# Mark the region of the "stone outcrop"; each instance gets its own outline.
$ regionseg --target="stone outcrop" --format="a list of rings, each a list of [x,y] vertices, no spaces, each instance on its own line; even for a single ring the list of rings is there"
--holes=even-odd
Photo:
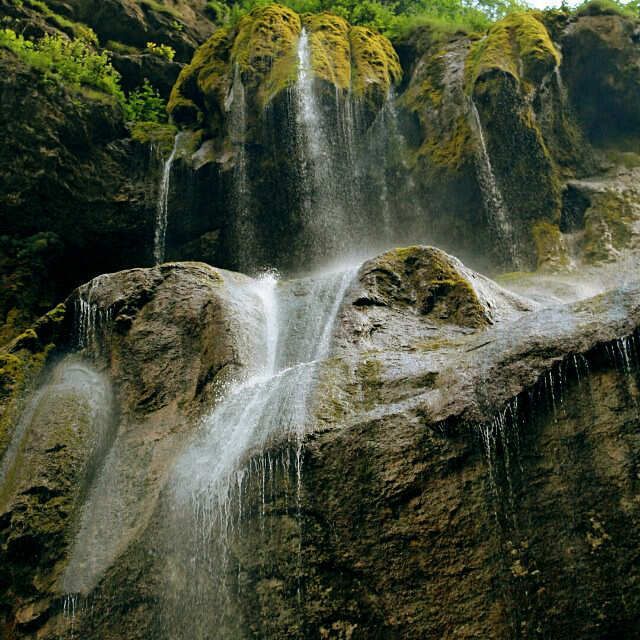
[[[289,442],[274,442],[251,463],[269,475],[244,497],[241,524],[229,547],[228,578],[234,584],[237,633],[273,637],[524,638],[573,636],[588,639],[631,632],[638,620],[635,477],[640,315],[640,291],[620,288],[568,305],[541,306],[504,289],[439,250],[425,246],[391,251],[363,264],[345,296],[335,330],[333,355],[322,364],[298,485]],[[71,624],[84,639],[166,637],[164,572],[166,568],[167,475],[204,411],[255,358],[253,308],[233,288],[248,278],[188,262],[103,276],[80,288],[67,302],[76,320],[64,330],[78,339],[84,361],[70,355],[51,370],[18,427],[24,464],[3,475],[1,550],[13,573],[1,585],[3,626],[16,638],[64,638]],[[181,611],[198,619],[197,601]],[[94,400],[91,411],[84,405],[87,392]],[[100,549],[89,542],[100,531]]]
[[[11,637],[18,637],[43,626],[54,634],[62,604],[60,593],[92,591],[104,570],[114,563],[131,542],[143,536],[172,462],[186,443],[198,417],[230,376],[237,375],[251,360],[251,334],[229,294],[222,274],[206,265],[184,263],[148,270],[133,270],[98,278],[77,291],[66,303],[67,309],[75,309],[72,322],[60,325],[57,342],[81,353],[63,357],[62,349],[44,370],[52,345],[39,357],[38,344],[49,341],[53,319],[45,318],[28,334],[16,341],[9,354],[2,356],[3,410],[0,437],[2,452],[0,507],[1,551],[3,566],[12,566],[1,582],[2,628],[13,629]],[[18,413],[13,408],[38,381],[38,390]],[[12,364],[23,376],[9,386],[7,367]],[[98,554],[89,542],[98,530],[104,539]],[[35,373],[31,360],[37,357],[39,368]]]
[[[42,72],[28,67],[8,51],[0,51],[1,82],[0,93],[0,125],[5,133],[0,160],[0,224],[3,230],[1,267],[3,283],[0,304],[2,322],[14,325],[14,332],[64,298],[72,288],[94,275],[151,261],[156,189],[154,164],[150,162],[148,150],[129,139],[119,107],[107,95],[95,94],[49,82]]]

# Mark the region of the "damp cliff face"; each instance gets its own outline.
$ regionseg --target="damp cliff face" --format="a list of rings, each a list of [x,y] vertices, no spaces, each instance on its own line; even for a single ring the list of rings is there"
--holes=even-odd
[[[61,329],[75,338],[75,353],[53,366],[8,436],[2,470],[1,545],[3,564],[12,570],[1,586],[3,626],[16,638],[206,638],[212,624],[226,637],[422,638],[436,636],[515,638],[573,635],[583,639],[631,633],[638,617],[636,486],[640,293],[629,285],[576,303],[544,305],[505,290],[436,248],[413,247],[384,254],[351,270],[299,281],[258,280],[196,264],[174,264],[100,277],[78,290],[65,305],[75,320]]]
[[[411,80],[399,101],[407,121],[407,140],[414,152],[417,183],[436,201],[438,210],[456,211],[456,221],[445,216],[436,223],[436,231],[453,250],[478,254],[491,243],[495,261],[521,268],[560,266],[568,261],[566,242],[559,233],[586,227],[565,222],[573,193],[566,181],[600,173],[618,163],[637,134],[628,90],[637,91],[638,53],[634,35],[639,27],[634,19],[594,7],[572,17],[560,12],[515,14],[497,23],[483,37],[469,38],[457,33],[445,37],[426,28],[398,46]],[[475,219],[489,235],[467,235]],[[625,136],[616,134],[614,122],[627,123]],[[607,95],[608,104],[603,104],[597,96]],[[623,173],[630,163],[620,163]],[[622,180],[618,191],[627,190]],[[637,79],[626,83],[632,74]]]
[[[168,101],[175,125],[128,128],[121,105],[107,94],[55,81],[3,48],[0,109],[6,142],[0,155],[2,327],[0,338],[0,567],[0,636],[9,640],[185,640],[265,638],[581,638],[632,637],[640,625],[638,476],[640,163],[637,152],[638,21],[595,4],[578,12],[515,13],[481,34],[445,33],[424,27],[397,43],[329,14],[300,15],[280,5],[263,6],[213,34],[201,3],[172,2],[183,27],[166,3],[110,1],[94,12],[82,1],[42,4],[0,2],[14,24],[37,35],[93,28],[121,53],[113,59],[134,87],[149,69]],[[176,49],[175,61],[139,51],[149,37]],[[495,274],[491,280],[475,270],[478,263]]]

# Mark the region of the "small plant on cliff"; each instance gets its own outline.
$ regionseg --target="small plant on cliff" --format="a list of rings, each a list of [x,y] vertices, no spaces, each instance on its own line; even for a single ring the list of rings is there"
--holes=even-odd
[[[123,110],[127,121],[133,123],[143,121],[160,123],[166,121],[165,101],[161,98],[156,89],[146,79],[143,85],[126,96],[120,85],[120,75],[111,65],[108,52],[96,52],[88,43],[81,39],[71,39],[61,35],[48,35],[37,41],[31,41],[9,29],[0,29],[0,47],[10,50],[28,64],[44,72],[45,77],[71,85],[92,87],[114,97]]]
[[[84,39],[73,39],[60,35],[47,35],[37,41],[29,41],[9,28],[0,30],[0,46],[10,50],[30,65],[43,71],[50,76],[56,77],[67,83],[90,86],[112,95],[120,100],[124,97],[120,85],[120,76],[112,66],[106,52],[97,53]]]
[[[153,42],[147,42],[146,47],[147,52],[159,57],[163,58],[169,61],[173,61],[176,53],[175,49],[169,45],[157,44]]]
[[[149,122],[158,123],[165,122],[167,118],[165,101],[161,97],[156,89],[155,89],[146,78],[143,85],[130,93],[124,104],[125,114],[128,121],[133,123],[140,122]]]

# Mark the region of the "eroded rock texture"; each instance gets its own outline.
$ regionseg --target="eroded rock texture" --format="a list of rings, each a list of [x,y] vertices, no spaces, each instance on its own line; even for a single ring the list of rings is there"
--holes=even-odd
[[[232,502],[232,528],[225,533],[225,610],[234,614],[228,637],[551,638],[571,633],[578,638],[625,637],[637,624],[637,431],[640,294],[630,286],[568,305],[545,306],[504,290],[440,250],[421,246],[387,253],[363,264],[348,289],[338,315],[331,357],[321,365],[302,447],[287,436],[261,451],[249,452],[241,510]],[[167,524],[172,521],[171,467],[198,432],[198,419],[226,394],[225,380],[240,377],[256,356],[257,326],[242,294],[250,279],[196,264],[176,264],[100,277],[83,287],[66,304],[74,309],[82,360],[77,355],[62,359],[45,380],[10,440],[14,449],[19,441],[21,459],[3,458],[2,555],[13,570],[2,585],[2,621],[10,638],[175,638],[178,633],[216,637],[206,605],[221,566],[206,561],[207,544],[213,554],[221,541],[212,534],[195,540],[193,562],[217,567],[211,582],[190,585],[188,599],[168,589],[167,560],[181,543]]]

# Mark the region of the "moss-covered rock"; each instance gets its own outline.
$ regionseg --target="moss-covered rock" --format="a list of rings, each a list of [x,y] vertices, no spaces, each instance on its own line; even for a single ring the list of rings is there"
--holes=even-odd
[[[445,322],[471,327],[486,327],[490,321],[490,313],[484,305],[463,266],[443,251],[430,247],[416,246],[390,251],[364,265],[360,279],[366,291],[355,301],[356,307],[409,305],[418,313],[434,321]]]
[[[65,305],[61,304],[43,316],[30,328],[16,337],[0,351],[0,459],[5,451],[25,405],[26,397],[33,387],[43,369],[57,349],[64,346],[68,339],[68,320]]]
[[[584,216],[584,226],[585,230],[583,249],[585,258],[591,263],[606,262],[614,260],[619,256],[620,251],[631,246],[637,234],[636,228],[640,219],[640,207],[634,197],[627,194],[610,191],[591,194],[590,205]]]
[[[317,79],[340,91],[350,91],[354,97],[371,99],[379,103],[386,97],[387,91],[400,80],[402,73],[397,54],[386,38],[368,28],[350,27],[344,19],[327,13],[300,16],[288,8],[274,4],[258,7],[242,18],[236,27],[219,30],[196,52],[190,64],[182,71],[172,93],[168,108],[176,120],[186,124],[204,120],[215,135],[220,128],[222,119],[227,110],[226,103],[236,75],[240,78],[248,94],[247,98],[253,111],[253,119],[258,118],[262,110],[296,82],[298,75],[298,43],[303,27],[309,32],[312,68]]]
[[[565,268],[569,266],[570,262],[565,241],[558,225],[545,221],[536,221],[532,228],[532,234],[536,249],[538,269],[545,269],[556,270]]]
[[[535,85],[539,83],[560,64],[561,55],[553,43],[545,26],[536,12],[511,14],[491,27],[486,36],[475,43],[470,52],[466,67],[467,91],[472,94],[476,82],[485,74],[491,74],[498,70],[511,75],[516,79]]]
[[[607,9],[597,10],[597,3],[591,3],[591,9],[572,20],[563,33],[560,41],[563,53],[562,73],[566,83],[571,104],[590,140],[599,146],[620,148],[630,151],[637,149],[640,135],[640,114],[637,106],[640,101],[640,53],[637,45],[640,22],[637,17]]]

